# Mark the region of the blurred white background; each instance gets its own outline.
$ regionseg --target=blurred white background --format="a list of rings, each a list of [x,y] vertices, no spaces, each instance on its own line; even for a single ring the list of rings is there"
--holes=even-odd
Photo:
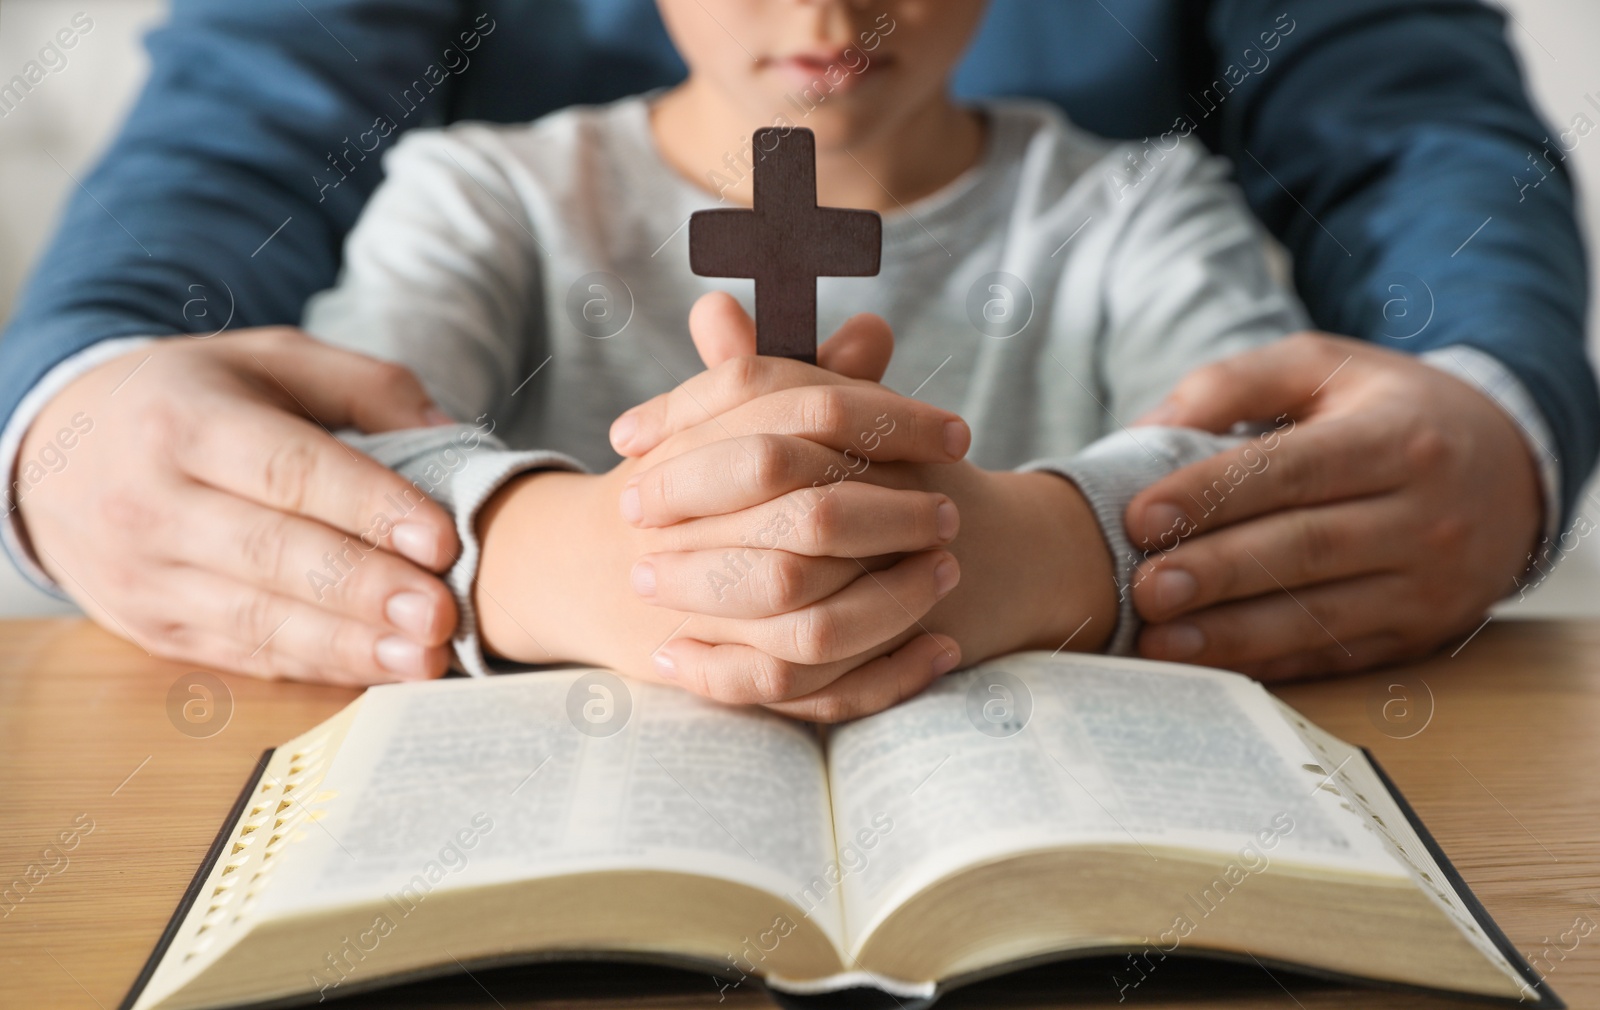
[[[100,151],[134,97],[147,69],[141,35],[164,16],[167,0],[0,0],[0,79],[7,79],[79,11],[91,17],[94,26],[69,53],[69,64],[49,77],[0,122],[0,319],[8,315],[15,295],[73,186]],[[1504,5],[1514,18],[1508,29],[1548,122],[1556,129],[1567,129],[1581,112],[1600,119],[1586,95],[1600,103],[1600,62],[1593,57],[1600,42],[1600,4],[1593,0],[1510,0]],[[1600,536],[1583,540],[1539,590],[1507,610],[1520,616],[1600,614]],[[0,560],[0,616],[73,612],[73,608],[35,591],[8,564]],[[1581,180],[1584,221],[1592,250],[1600,233],[1600,138],[1582,144],[1570,158]],[[1600,522],[1600,489],[1585,503],[1585,515]],[[1592,309],[1589,331],[1592,351],[1600,312]],[[1600,256],[1590,265],[1600,291]]]

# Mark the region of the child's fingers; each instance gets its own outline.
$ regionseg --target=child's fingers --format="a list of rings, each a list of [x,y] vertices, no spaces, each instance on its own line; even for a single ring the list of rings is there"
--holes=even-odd
[[[643,455],[677,432],[712,419],[731,408],[777,390],[805,386],[877,383],[887,366],[893,347],[892,333],[882,318],[865,313],[849,318],[819,350],[820,367],[784,358],[755,356],[755,326],[738,302],[726,293],[715,292],[699,298],[690,314],[690,332],[708,369],[671,390],[623,413],[612,425],[610,435],[614,450],[625,456]]]
[[[891,653],[865,662],[812,694],[767,706],[774,711],[793,718],[823,723],[837,723],[882,711],[918,694],[938,678],[959,666],[961,656],[959,643],[947,636],[919,631],[912,639]]]
[[[740,619],[766,618],[802,608],[839,592],[863,574],[862,565],[852,558],[807,558],[783,550],[728,549],[646,555],[634,567],[631,574],[633,589],[649,603],[682,612]]]
[[[718,441],[686,452],[631,476],[618,500],[621,515],[633,525],[644,528],[668,526],[688,519],[741,512],[805,488],[809,497],[796,502],[795,507],[811,511],[823,497],[837,493],[854,476],[866,474],[870,462],[860,457],[834,451],[807,439],[787,435],[763,434]],[[856,496],[852,488],[851,501],[867,500]],[[754,536],[758,529],[744,531]]]
[[[806,438],[861,460],[945,463],[961,460],[971,443],[971,430],[959,415],[898,394],[876,384],[852,386],[808,386],[775,391],[734,407],[716,417],[671,435],[653,450],[655,455],[677,456],[688,449],[722,439],[755,433],[785,434]]]
[[[729,293],[717,291],[701,296],[692,307],[688,319],[689,330],[695,346],[707,368],[711,369],[732,358],[756,354],[755,324],[740,303]]]
[[[659,533],[665,551],[758,551],[776,548],[811,557],[857,557],[915,551],[949,544],[959,531],[960,517],[956,504],[942,493],[888,488],[859,481],[845,481],[818,488],[805,488],[736,512],[686,520]]]
[[[699,641],[680,640],[674,645],[681,650],[688,674],[701,670],[707,676],[701,686],[680,677],[685,688],[715,698],[708,690],[711,684],[728,678],[727,670],[746,671],[751,679],[772,685],[786,679],[794,686],[815,685],[811,691],[784,700],[764,703],[768,708],[794,718],[833,723],[872,714],[916,694],[938,677],[959,665],[960,647],[952,638],[915,629],[844,661],[816,667],[801,668],[774,660],[762,651],[741,645],[708,645]]]
[[[892,356],[894,344],[892,330],[882,317],[867,312],[850,317],[818,349],[818,366],[843,376],[877,382],[881,380]],[[754,321],[732,294],[718,291],[706,294],[696,301],[689,315],[690,335],[707,368],[711,369],[735,357],[756,354],[756,331]]]
[[[751,647],[760,657],[747,650],[683,639],[672,639],[653,654],[658,673],[710,698],[734,704],[766,704],[799,697],[821,688],[831,677],[818,667],[854,657],[896,636],[918,621],[959,582],[959,563],[946,551],[930,551],[911,556],[882,572],[866,572],[841,591],[816,604],[767,619],[752,621],[722,621],[712,627],[717,640]]]
[[[804,386],[853,384],[857,381],[792,359],[749,355],[731,358],[686,380],[674,388],[622,413],[609,429],[612,447],[623,456],[638,456],[647,453],[672,434],[713,419],[739,405],[778,390]]]
[[[818,348],[818,362],[820,367],[844,376],[880,383],[892,356],[894,344],[893,333],[886,320],[874,314],[862,313],[851,317]]]
[[[741,511],[806,486],[824,485],[849,476],[839,465],[841,455],[816,443],[790,436],[761,434],[737,439],[726,439],[689,451],[632,475],[620,496],[619,507],[625,520],[642,528],[666,526],[688,518]]]

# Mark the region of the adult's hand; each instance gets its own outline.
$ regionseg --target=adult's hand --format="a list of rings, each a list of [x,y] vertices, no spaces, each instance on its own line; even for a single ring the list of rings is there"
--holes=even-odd
[[[447,642],[456,622],[455,602],[435,573],[448,567],[460,550],[450,517],[403,478],[334,439],[327,429],[354,426],[372,433],[445,421],[409,370],[322,344],[294,329],[269,327],[201,340],[175,338],[111,359],[75,380],[49,402],[25,435],[20,460],[55,458],[49,445],[63,429],[83,432],[65,454],[66,464],[27,490],[19,505],[27,536],[40,563],[99,624],[157,655],[260,676],[354,684],[438,676],[448,665]]]
[[[1477,389],[1406,355],[1326,334],[1303,334],[1192,372],[1144,422],[1191,426],[1220,432],[1239,422],[1281,419],[1270,449],[1234,449],[1176,472],[1137,495],[1124,515],[1135,546],[1151,553],[1134,575],[1133,600],[1147,625],[1138,644],[1143,656],[1235,668],[1268,680],[1354,669],[1422,655],[1477,626],[1490,605],[1511,591],[1539,537],[1542,497],[1532,455],[1510,416]]]

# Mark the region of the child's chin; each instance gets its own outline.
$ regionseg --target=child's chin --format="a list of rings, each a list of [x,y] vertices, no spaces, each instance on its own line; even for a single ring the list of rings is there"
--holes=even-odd
[[[814,133],[819,154],[835,153],[859,144],[875,132],[882,119],[882,109],[863,103],[859,104],[840,101],[829,108],[820,107],[803,116],[791,114],[787,116],[794,126],[810,129]]]

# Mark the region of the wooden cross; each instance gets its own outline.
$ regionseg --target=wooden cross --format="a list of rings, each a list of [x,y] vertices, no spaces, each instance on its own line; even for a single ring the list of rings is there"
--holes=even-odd
[[[816,201],[815,137],[809,129],[764,128],[753,134],[753,210],[725,209],[697,211],[690,219],[690,262],[692,271],[700,276],[754,278],[757,352],[815,363],[817,339],[816,280],[822,276],[870,276],[879,273],[881,254],[881,217],[873,211],[819,207]]]

